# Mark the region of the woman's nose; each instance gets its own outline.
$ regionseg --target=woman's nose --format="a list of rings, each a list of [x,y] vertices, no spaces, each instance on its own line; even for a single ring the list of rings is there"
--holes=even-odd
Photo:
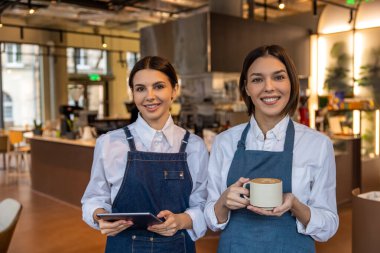
[[[155,94],[154,89],[149,89],[146,91],[148,91],[146,99],[151,100],[155,98]]]
[[[265,84],[264,88],[266,92],[273,91],[274,89],[272,81],[270,78],[266,78],[265,80]]]

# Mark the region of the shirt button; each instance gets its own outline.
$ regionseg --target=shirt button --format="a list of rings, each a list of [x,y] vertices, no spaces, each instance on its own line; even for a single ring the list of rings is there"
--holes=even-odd
[[[150,241],[153,242],[154,238],[152,237],[151,236]]]
[[[133,234],[132,239],[135,240],[136,238],[135,234],[134,236]]]

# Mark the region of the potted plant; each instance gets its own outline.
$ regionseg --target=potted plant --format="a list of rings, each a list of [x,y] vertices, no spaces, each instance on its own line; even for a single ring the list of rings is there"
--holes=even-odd
[[[327,76],[326,74],[325,85],[328,90],[334,92],[337,96],[341,97],[348,96],[352,96],[353,92],[353,87],[349,83],[350,79],[348,77],[349,68],[348,70],[349,61],[349,57],[345,52],[345,46],[344,42],[337,42],[333,44],[333,45],[330,51],[330,56],[334,62],[330,67],[326,68]]]
[[[372,49],[371,55],[371,59],[373,59],[372,63],[361,66],[360,79],[356,80],[359,86],[366,87],[364,88],[368,89],[367,93],[368,95],[373,97],[376,107],[380,107],[380,47],[376,49]]]
[[[38,124],[35,118],[33,121],[34,125],[33,134],[36,135],[40,135],[38,136],[42,135],[42,122]]]

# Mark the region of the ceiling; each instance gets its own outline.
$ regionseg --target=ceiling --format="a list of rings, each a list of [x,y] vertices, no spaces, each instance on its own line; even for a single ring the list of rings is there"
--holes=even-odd
[[[0,3],[0,11],[1,17],[10,17],[24,19],[26,24],[35,26],[74,29],[85,26],[94,26],[118,29],[125,29],[131,31],[137,31],[142,27],[149,25],[192,15],[198,12],[204,12],[210,10],[210,2],[217,4],[223,2],[234,1],[233,3],[238,5],[239,12],[244,19],[249,17],[250,10],[254,10],[254,19],[263,20],[265,16],[269,20],[300,13],[308,12],[313,15],[313,0],[267,0],[267,8],[264,8],[264,0],[156,0],[46,0],[2,0]],[[317,0],[317,5],[333,4],[341,6],[345,8],[355,8],[355,5],[347,5],[345,0]],[[286,6],[282,11],[278,9],[278,1],[283,1]],[[30,14],[30,8],[36,12]]]

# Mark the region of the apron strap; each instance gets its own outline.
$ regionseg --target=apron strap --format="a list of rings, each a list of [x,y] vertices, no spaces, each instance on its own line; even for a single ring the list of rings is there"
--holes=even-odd
[[[294,142],[294,136],[295,134],[294,125],[293,121],[289,118],[289,122],[287,127],[286,136],[284,147],[284,151],[293,152]]]
[[[179,152],[181,153],[185,152],[188,142],[190,134],[190,133],[187,129],[186,132],[182,141],[181,145],[180,150]]]
[[[136,148],[133,135],[131,134],[129,129],[127,125],[126,127],[123,128],[124,131],[129,145],[130,151],[136,151]]]
[[[249,121],[243,132],[241,136],[241,138],[238,143],[237,147],[238,149],[241,148],[245,150],[246,146],[245,145],[247,135],[250,128],[250,123]]]

